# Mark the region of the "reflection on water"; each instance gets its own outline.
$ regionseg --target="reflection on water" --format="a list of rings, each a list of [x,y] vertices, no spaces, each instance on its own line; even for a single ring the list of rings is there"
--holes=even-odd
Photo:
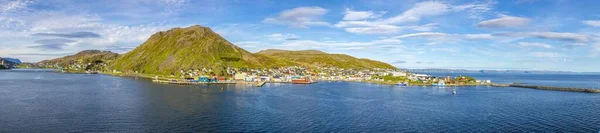
[[[0,132],[176,132],[352,132],[548,132],[597,132],[600,128],[600,95],[594,94],[546,91],[516,88],[472,87],[455,88],[445,87],[436,88],[428,87],[400,87],[361,83],[325,82],[309,85],[281,84],[267,84],[260,88],[240,84],[232,85],[209,85],[181,86],[154,84],[147,80],[103,75],[73,74],[60,74],[49,72],[12,71],[0,71],[0,128]],[[457,89],[458,95],[451,95],[453,89]]]

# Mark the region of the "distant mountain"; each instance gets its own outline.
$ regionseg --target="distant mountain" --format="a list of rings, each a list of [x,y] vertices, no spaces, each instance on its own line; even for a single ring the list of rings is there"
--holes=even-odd
[[[382,62],[365,59],[358,59],[347,55],[337,54],[329,54],[319,51],[313,50],[297,51],[275,50],[265,50],[255,54],[249,52],[231,43],[207,27],[197,25],[185,28],[174,28],[167,31],[162,31],[154,34],[145,42],[133,50],[117,58],[111,65],[111,69],[129,72],[137,71],[141,73],[152,74],[173,74],[183,70],[201,69],[203,68],[222,69],[227,67],[246,68],[263,68],[287,66],[327,66],[347,68],[396,68],[388,64]]]
[[[108,51],[92,50],[85,50],[80,52],[73,55],[65,56],[65,57],[48,60],[46,60],[36,63],[37,66],[44,67],[66,67],[72,65],[84,65],[90,63],[109,63],[115,59],[119,56],[119,54]]]
[[[342,54],[331,54],[316,50],[307,50],[295,51],[272,49],[260,51],[256,54],[266,56],[277,59],[290,61],[294,63],[298,64],[302,66],[315,67],[331,67],[346,68],[367,69],[376,68],[393,69],[397,68],[389,64],[383,62],[366,59],[361,59],[353,57],[348,55]]]

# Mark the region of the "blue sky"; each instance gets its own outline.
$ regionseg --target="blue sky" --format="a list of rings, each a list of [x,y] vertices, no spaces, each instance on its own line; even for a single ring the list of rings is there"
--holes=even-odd
[[[368,58],[383,61],[401,68],[501,69],[591,71],[600,72],[600,11],[596,9],[600,2],[591,0],[568,1],[564,0],[508,0],[496,1],[492,0],[472,1],[450,0],[423,1],[417,0],[344,0],[328,1],[314,0],[292,1],[259,0],[255,1],[235,0],[108,0],[104,1],[66,0],[0,0],[0,57],[15,57],[28,62],[32,62],[64,56],[88,49],[108,50],[120,53],[125,53],[142,43],[153,33],[175,27],[185,27],[193,25],[201,25],[209,27],[233,43],[252,52],[270,48],[294,50],[315,49],[331,53],[340,53],[362,58]]]

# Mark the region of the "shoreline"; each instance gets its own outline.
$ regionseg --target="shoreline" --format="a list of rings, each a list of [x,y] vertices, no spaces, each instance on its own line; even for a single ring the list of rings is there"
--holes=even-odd
[[[600,93],[600,89],[581,88],[573,87],[544,86],[534,85],[512,84],[504,84],[488,83],[483,84],[448,84],[438,87],[458,87],[479,86],[502,87],[510,87],[521,88],[542,90],[557,91],[571,92],[592,93]],[[104,72],[99,72],[98,74],[113,76],[126,77],[137,77],[149,79],[153,82],[158,83],[167,83],[170,81],[174,81],[176,82],[171,84],[187,85],[204,84],[235,84],[239,83],[250,84],[254,84],[254,82],[243,82],[231,81],[211,83],[199,83],[191,82],[179,79],[175,77],[161,75],[139,74],[120,73]],[[316,80],[319,82],[354,82],[375,84],[384,85],[389,85],[394,86],[397,84],[392,82],[372,81],[362,81],[340,80]],[[409,87],[416,87],[420,86],[425,87],[432,87],[435,85],[427,84],[420,84],[418,85],[406,85]],[[289,82],[265,81],[267,82],[257,82],[261,84],[261,86],[265,83],[287,83],[292,84]],[[60,73],[83,74],[87,74],[84,72],[67,72],[69,71],[62,72],[56,71],[55,72]]]

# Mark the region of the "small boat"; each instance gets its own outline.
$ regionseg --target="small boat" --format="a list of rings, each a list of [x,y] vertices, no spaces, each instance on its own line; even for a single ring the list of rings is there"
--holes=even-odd
[[[457,93],[455,88],[452,92],[453,95],[456,95]]]

